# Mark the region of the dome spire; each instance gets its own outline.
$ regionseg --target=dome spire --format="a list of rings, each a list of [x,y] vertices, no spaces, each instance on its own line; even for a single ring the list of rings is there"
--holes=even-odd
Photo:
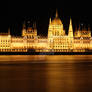
[[[56,19],[58,16],[58,10],[56,8]]]

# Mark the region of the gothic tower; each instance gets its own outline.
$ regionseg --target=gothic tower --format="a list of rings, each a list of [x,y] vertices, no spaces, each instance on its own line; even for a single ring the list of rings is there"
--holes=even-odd
[[[58,16],[58,12],[56,10],[56,14],[55,17],[51,22],[51,17],[50,19],[48,32],[48,36],[52,35],[53,37],[58,36],[64,36],[65,35],[65,31],[63,29],[63,24],[59,17]]]
[[[73,44],[74,46],[73,41],[74,43],[73,38],[73,30],[72,21],[70,17],[69,31],[68,33],[69,41],[69,49],[73,49]]]
[[[51,38],[52,34],[52,28],[51,23],[51,19],[50,17],[49,25],[48,34],[48,38]]]
[[[70,17],[70,22],[68,35],[69,37],[73,38],[73,30],[72,21]]]

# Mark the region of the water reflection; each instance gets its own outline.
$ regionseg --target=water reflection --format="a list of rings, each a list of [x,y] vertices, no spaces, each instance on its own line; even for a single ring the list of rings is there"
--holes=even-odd
[[[0,56],[0,92],[92,92],[92,56],[88,56],[90,55],[86,56],[4,56]],[[27,61],[26,62],[26,63],[23,62]],[[19,62],[14,62],[17,61]]]
[[[33,56],[29,55],[13,55],[7,56],[1,55],[0,58],[0,63],[10,62],[13,61],[12,63],[16,62],[16,64],[18,60],[18,64],[20,62],[24,63],[23,62],[27,63],[25,62],[29,63],[27,62],[32,63],[77,63],[84,62],[82,63],[89,61],[87,62],[92,62],[92,55],[69,55],[71,56],[67,55],[53,55],[55,56],[51,55],[31,55]],[[3,62],[4,61],[6,62]]]

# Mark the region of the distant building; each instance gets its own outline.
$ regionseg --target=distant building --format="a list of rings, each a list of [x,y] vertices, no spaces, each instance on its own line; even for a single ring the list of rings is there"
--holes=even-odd
[[[72,22],[70,18],[69,32],[67,36],[65,33],[65,31],[63,27],[63,24],[58,16],[58,14],[56,11],[56,16],[54,20],[51,21],[51,18],[50,20],[48,32],[48,41],[49,49],[53,50],[57,52],[58,50],[58,52],[62,51],[66,51],[68,49],[73,49],[73,33]]]
[[[81,29],[79,25],[79,29],[74,32],[73,29],[72,23],[72,19],[70,19],[69,29],[68,32],[68,36],[66,33],[63,27],[63,24],[58,15],[58,13],[56,10],[56,15],[54,19],[52,20],[50,19],[52,18],[50,18],[48,30],[48,37],[38,36],[37,33],[36,23],[34,23],[33,27],[26,27],[26,26],[25,22],[23,25],[22,32],[22,36],[18,37],[12,36],[10,34],[10,30],[8,30],[8,33],[0,33],[0,52],[26,52],[30,51],[37,52],[81,52],[92,51],[92,40],[91,31],[89,27],[88,28],[88,29],[85,28]]]

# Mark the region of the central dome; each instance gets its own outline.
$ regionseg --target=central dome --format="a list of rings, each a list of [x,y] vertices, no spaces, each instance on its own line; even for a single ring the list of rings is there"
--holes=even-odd
[[[56,15],[55,19],[50,23],[53,25],[62,25],[62,23],[59,17],[58,16],[58,12],[56,10]]]
[[[56,17],[52,22],[51,24],[54,25],[62,25],[62,23],[60,19],[61,18]]]

